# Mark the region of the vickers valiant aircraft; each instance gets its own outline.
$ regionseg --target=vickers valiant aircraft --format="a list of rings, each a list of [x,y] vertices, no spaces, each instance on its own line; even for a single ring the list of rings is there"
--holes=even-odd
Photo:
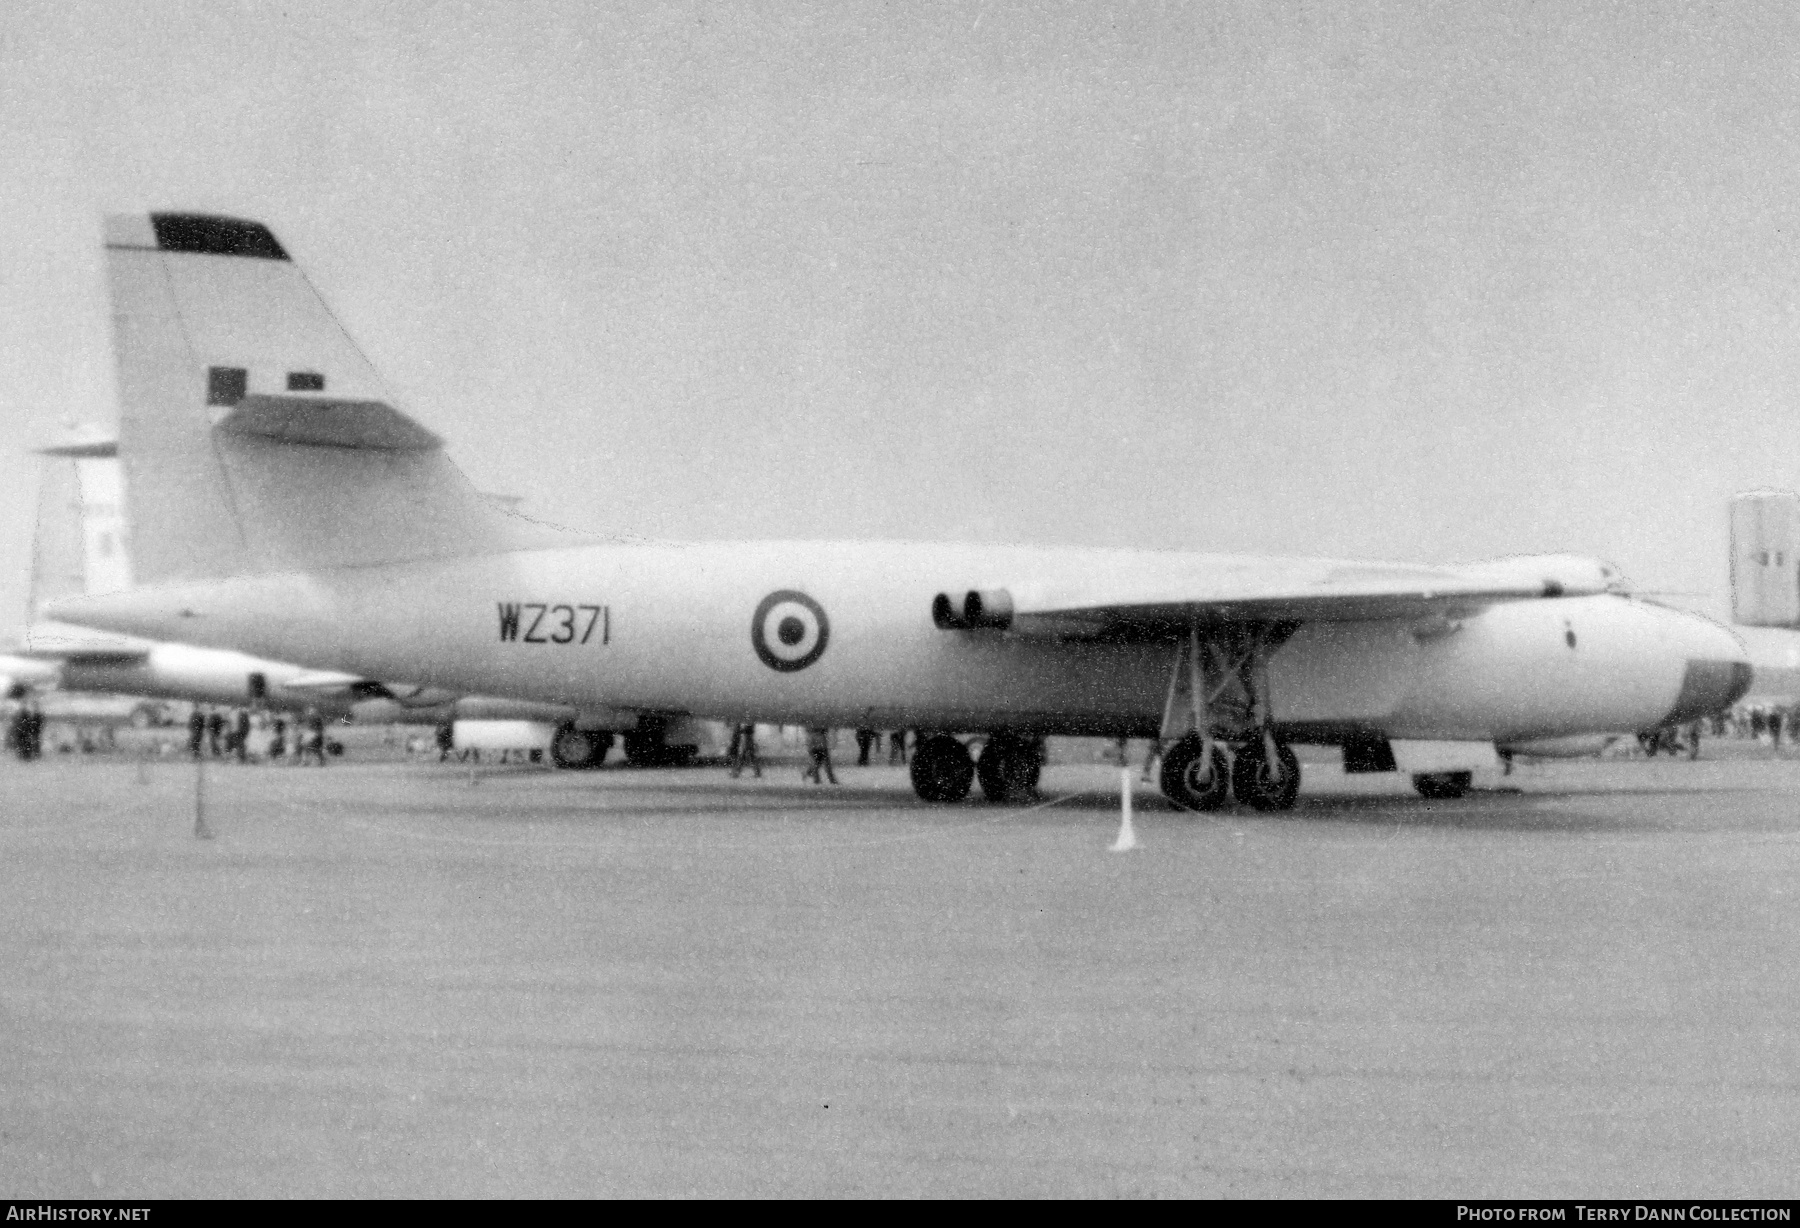
[[[220,216],[162,213],[109,218],[106,233],[121,403],[121,449],[138,540],[138,589],[61,603],[62,616],[86,625],[279,655],[316,667],[570,704],[601,704],[654,715],[926,730],[910,769],[918,796],[943,803],[965,798],[976,778],[990,800],[1021,799],[1035,788],[1044,734],[1167,738],[1161,788],[1181,808],[1291,807],[1301,776],[1290,742],[1340,744],[1351,770],[1394,770],[1394,739],[1509,743],[1647,728],[1718,711],[1742,693],[1750,672],[1737,639],[1714,622],[1629,598],[1609,566],[1565,555],[1450,566],[1151,551],[856,542],[628,543],[576,537],[508,515],[481,498],[445,455],[440,438],[409,416],[264,225]],[[1468,788],[1467,774],[1438,772],[1417,779],[1421,791],[1442,796]]]

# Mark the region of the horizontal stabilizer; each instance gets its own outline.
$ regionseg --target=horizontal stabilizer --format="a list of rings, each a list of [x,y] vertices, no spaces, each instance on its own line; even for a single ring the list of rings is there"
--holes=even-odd
[[[250,393],[217,420],[217,429],[259,436],[295,444],[394,451],[424,451],[441,446],[441,439],[383,401],[347,400]]]

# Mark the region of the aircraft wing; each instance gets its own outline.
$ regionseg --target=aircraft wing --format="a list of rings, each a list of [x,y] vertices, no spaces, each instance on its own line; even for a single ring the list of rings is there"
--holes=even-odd
[[[1113,567],[1055,581],[1031,580],[958,594],[939,594],[932,611],[940,628],[1002,627],[1021,635],[1078,636],[1162,635],[1198,623],[1351,621],[1461,618],[1497,602],[1622,592],[1622,577],[1606,563],[1567,556],[1522,557],[1454,567],[1235,556],[1162,556],[1156,565],[1146,566],[1144,554],[1122,557]]]
[[[62,663],[91,666],[128,666],[142,663],[149,658],[148,650],[129,647],[108,648],[101,646],[84,646],[64,650],[39,647],[20,650],[17,655],[49,663]]]
[[[148,659],[152,645],[147,641],[132,637],[120,636],[59,623],[40,621],[27,627],[23,641],[14,651],[17,655],[47,662],[60,662],[92,666],[127,666],[142,663]]]

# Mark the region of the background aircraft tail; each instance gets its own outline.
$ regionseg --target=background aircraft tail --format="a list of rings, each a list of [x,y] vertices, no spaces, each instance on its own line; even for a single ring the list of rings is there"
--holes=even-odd
[[[202,215],[158,213],[107,217],[106,242],[120,402],[119,450],[132,529],[135,576],[146,584],[260,572],[304,570],[495,552],[568,540],[492,506],[445,457],[440,440],[397,409],[393,395],[270,231],[256,222]]]
[[[29,619],[36,622],[41,606],[63,597],[83,595],[87,592],[81,497],[75,460],[47,458],[42,462],[34,533],[28,605]]]
[[[1800,496],[1791,492],[1763,489],[1735,495],[1730,504],[1732,609],[1734,622],[1748,626],[1775,627],[1800,627]]]
[[[33,618],[40,606],[63,596],[108,594],[129,589],[133,583],[116,442],[109,440],[91,440],[43,448],[29,603]]]
[[[74,627],[43,617],[42,610],[49,603],[64,597],[96,596],[128,589],[132,581],[115,443],[109,440],[66,444],[43,449],[24,642],[29,651],[58,655],[138,656],[141,650],[110,634]]]

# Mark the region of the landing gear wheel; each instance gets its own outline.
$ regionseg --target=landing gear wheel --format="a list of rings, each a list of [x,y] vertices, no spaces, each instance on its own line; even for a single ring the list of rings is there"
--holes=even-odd
[[[911,779],[917,796],[926,802],[959,802],[968,795],[975,771],[975,766],[965,746],[953,736],[938,734],[924,738],[915,748],[910,768]]]
[[[568,726],[563,726],[557,730],[553,737],[550,748],[553,764],[560,769],[586,768],[594,757],[594,734]]]
[[[1215,744],[1209,762],[1200,736],[1189,734],[1168,748],[1162,758],[1159,782],[1163,795],[1178,808],[1194,811],[1211,811],[1219,809],[1227,803],[1231,782],[1231,767],[1225,752]]]
[[[1231,770],[1232,790],[1238,801],[1258,810],[1271,811],[1290,809],[1295,803],[1300,782],[1300,768],[1296,755],[1284,744],[1276,743],[1276,763],[1269,763],[1262,741],[1254,740],[1237,751]]]
[[[1465,771],[1417,774],[1413,776],[1413,787],[1423,798],[1434,800],[1451,800],[1463,797],[1469,792],[1472,785],[1472,772]]]
[[[1035,741],[1008,734],[996,734],[989,738],[976,764],[976,773],[983,793],[988,801],[1000,804],[1016,803],[1032,800],[1041,773],[1042,755],[1040,744]]]

